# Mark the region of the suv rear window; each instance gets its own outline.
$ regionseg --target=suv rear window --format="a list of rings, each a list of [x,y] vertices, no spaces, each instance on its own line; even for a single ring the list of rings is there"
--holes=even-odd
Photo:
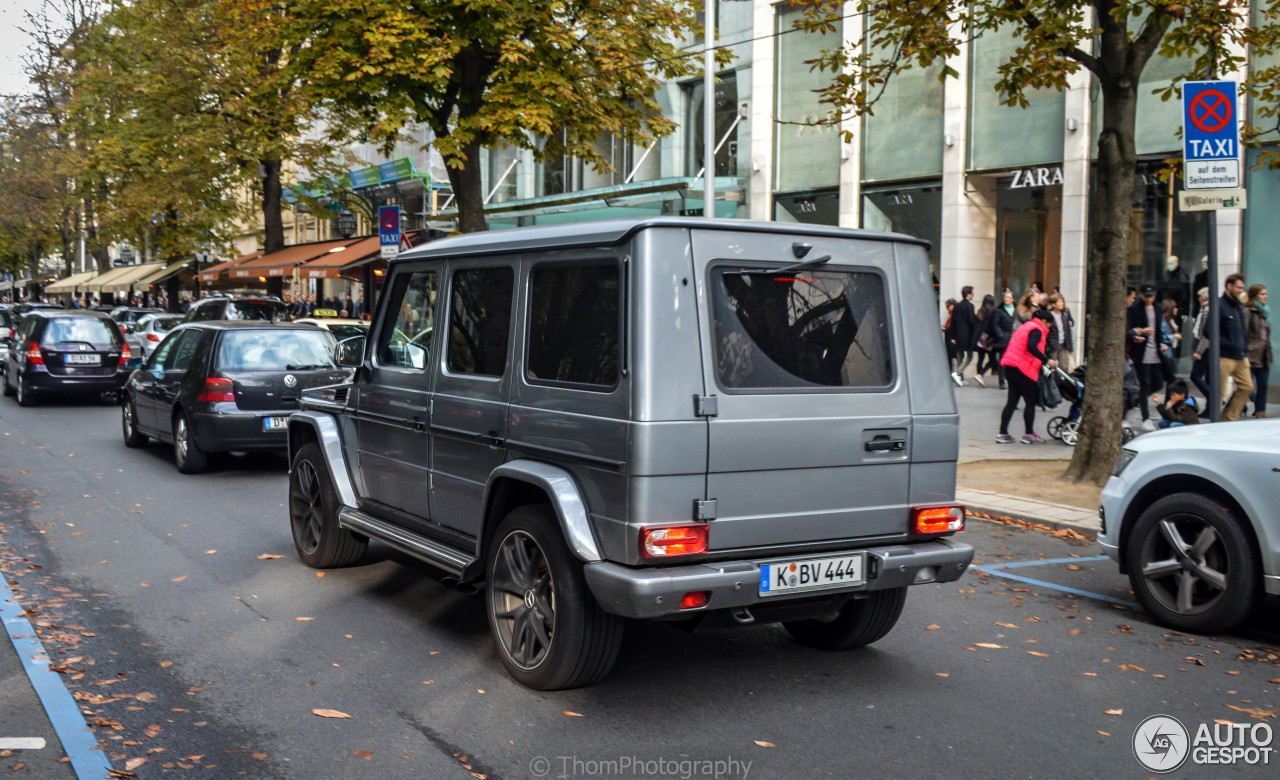
[[[739,268],[713,268],[712,299],[716,370],[719,384],[726,389],[867,388],[885,387],[891,383],[893,374],[885,289],[882,277],[873,271],[806,270],[795,276],[743,271]]]
[[[61,317],[50,319],[40,340],[52,344],[79,342],[94,344],[113,344],[119,337],[118,329],[110,326],[107,321],[96,317]]]
[[[280,322],[289,320],[287,308],[283,303],[268,301],[227,301],[223,316],[224,320],[247,320]]]
[[[527,373],[529,381],[610,388],[616,385],[618,377],[620,334],[620,298],[619,267],[616,261],[579,265],[541,265],[534,268],[530,280]]]
[[[217,366],[218,370],[304,370],[336,367],[331,353],[336,342],[328,332],[316,329],[251,330],[231,331],[224,333],[218,353]]]

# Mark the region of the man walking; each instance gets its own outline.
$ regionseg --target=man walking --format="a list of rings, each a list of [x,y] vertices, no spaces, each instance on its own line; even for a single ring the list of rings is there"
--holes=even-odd
[[[1127,311],[1127,328],[1129,339],[1128,357],[1133,362],[1140,386],[1140,407],[1144,423],[1150,430],[1154,430],[1155,424],[1150,418],[1149,397],[1163,386],[1163,377],[1160,350],[1162,331],[1160,327],[1160,315],[1155,305],[1156,290],[1154,284],[1148,282],[1141,285],[1139,292],[1141,297]]]
[[[1222,420],[1233,421],[1239,419],[1253,389],[1253,385],[1248,357],[1248,341],[1246,327],[1246,313],[1241,298],[1245,290],[1245,280],[1243,274],[1233,273],[1227,278],[1219,309],[1220,379],[1220,395],[1225,398],[1228,378],[1234,382],[1235,387],[1222,415]]]
[[[956,344],[956,370],[951,376],[957,386],[964,386],[964,372],[973,359],[975,345],[978,335],[978,322],[972,301],[973,295],[973,286],[963,286],[961,299],[956,304],[951,315],[951,323]]]

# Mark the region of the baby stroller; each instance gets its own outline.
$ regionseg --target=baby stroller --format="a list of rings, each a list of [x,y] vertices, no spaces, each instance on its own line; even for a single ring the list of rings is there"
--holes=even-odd
[[[1046,427],[1050,436],[1070,446],[1076,445],[1086,379],[1086,367],[1082,364],[1069,374],[1059,368],[1054,368],[1050,380],[1056,382],[1063,399],[1070,402],[1069,413],[1051,418]],[[1122,415],[1138,405],[1140,390],[1136,372],[1131,362],[1126,360],[1125,365]],[[1122,438],[1127,442],[1137,434],[1127,422],[1122,421]]]

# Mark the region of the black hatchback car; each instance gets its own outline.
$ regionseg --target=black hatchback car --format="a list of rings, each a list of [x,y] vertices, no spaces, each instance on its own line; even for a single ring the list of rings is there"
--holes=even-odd
[[[286,451],[288,416],[298,409],[303,389],[344,382],[352,372],[335,364],[333,353],[336,342],[329,333],[312,327],[256,321],[244,322],[215,321],[183,324],[174,329],[126,384],[121,395],[123,440],[128,447],[141,447],[152,437],[174,444],[175,463],[182,474],[203,471],[210,453],[263,450]]]
[[[30,406],[40,394],[116,394],[127,379],[132,368],[130,350],[114,321],[105,314],[99,312],[56,309],[33,309],[23,315],[14,329],[14,337],[10,340],[4,382],[4,395],[16,395],[21,406]]]

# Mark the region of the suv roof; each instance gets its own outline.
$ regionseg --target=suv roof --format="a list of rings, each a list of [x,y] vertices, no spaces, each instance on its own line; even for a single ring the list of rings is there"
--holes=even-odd
[[[794,235],[806,235],[908,243],[931,247],[928,241],[902,234],[796,223],[769,223],[730,219],[706,219],[694,217],[659,217],[645,219],[615,220],[522,228],[460,235],[434,241],[400,254],[392,263],[396,263],[445,256],[492,254],[571,246],[612,246],[623,242],[641,229],[657,227]]]
[[[43,318],[64,317],[89,317],[103,319],[110,321],[115,324],[106,312],[93,310],[75,309],[58,309],[41,308],[28,311],[22,316],[27,317],[39,317]]]
[[[183,327],[205,327],[222,330],[242,330],[253,329],[272,330],[289,329],[318,330],[314,326],[289,322],[274,322],[263,320],[205,320],[186,323],[182,323]]]

